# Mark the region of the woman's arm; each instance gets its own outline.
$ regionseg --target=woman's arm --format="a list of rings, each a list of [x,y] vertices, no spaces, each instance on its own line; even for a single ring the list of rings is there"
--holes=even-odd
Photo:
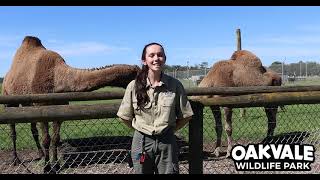
[[[177,131],[186,125],[192,118],[192,116],[189,117],[181,119],[177,119],[176,122],[176,126],[175,131]]]
[[[128,126],[129,128],[134,129],[132,126],[132,121],[127,120],[120,118],[124,123],[124,124]]]

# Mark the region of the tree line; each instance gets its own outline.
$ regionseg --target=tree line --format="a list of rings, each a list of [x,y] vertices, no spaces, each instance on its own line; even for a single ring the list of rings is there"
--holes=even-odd
[[[307,72],[307,76],[309,76],[320,75],[320,64],[316,62],[306,62],[300,61],[297,63],[284,64],[283,67],[282,66],[282,62],[278,61],[274,61],[269,67],[266,68],[269,68],[279,73],[283,73],[282,72],[282,67],[283,69],[285,75],[294,76],[292,75],[301,76],[305,76]],[[209,69],[208,62],[201,62],[201,63],[193,65],[188,66],[178,65],[165,65],[164,70],[172,72],[173,71],[185,71],[189,69],[190,70],[205,69],[205,68]],[[4,82],[3,81],[3,77],[0,77],[0,83]]]
[[[320,75],[320,64],[316,62],[309,62],[311,61],[306,62],[300,61],[296,63],[284,64],[282,67],[282,62],[278,61],[274,61],[271,65],[266,68],[268,68],[278,73],[282,73],[282,70],[285,75],[294,76],[292,75],[299,76],[311,76]],[[185,71],[189,69],[190,70],[205,69],[205,68],[209,70],[211,67],[208,66],[208,62],[201,62],[201,63],[189,66],[175,65],[165,65],[165,66],[164,70],[169,72],[176,71]]]
[[[208,62],[201,62],[200,64],[190,65],[191,66],[175,65],[165,65],[164,70],[167,71],[185,71],[189,69],[190,70],[194,70],[203,69],[207,68],[207,69],[211,67],[208,66]]]
[[[306,62],[300,61],[296,63],[285,64],[284,63],[282,67],[282,62],[278,61],[274,61],[269,67],[271,69],[279,73],[282,73],[282,68],[285,75],[294,76],[311,76],[320,75],[320,64],[316,62]]]

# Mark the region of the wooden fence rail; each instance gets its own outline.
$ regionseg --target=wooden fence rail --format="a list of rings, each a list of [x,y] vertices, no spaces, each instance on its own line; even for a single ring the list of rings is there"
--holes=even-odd
[[[199,174],[203,173],[203,156],[202,152],[203,146],[203,106],[217,105],[233,107],[246,107],[271,105],[300,104],[309,104],[320,103],[320,86],[285,87],[262,87],[257,87],[199,88],[186,89],[187,93],[190,97],[194,115],[189,124],[189,173],[194,174]],[[66,120],[78,120],[104,118],[115,118],[120,103],[114,103],[112,104],[78,105],[65,105],[26,107],[0,107],[0,124],[37,122],[41,121]],[[82,92],[80,93],[66,93],[14,96],[0,96],[0,104],[12,103],[17,104],[35,102],[55,102],[62,101],[91,100],[122,99],[124,92],[118,92],[114,93],[106,92]],[[203,95],[228,95],[224,97],[205,98]],[[202,95],[202,97],[195,97]]]
[[[320,102],[320,91],[311,91],[309,92],[290,92],[270,93],[252,94],[248,95],[230,96],[223,97],[203,98],[195,98],[194,100],[201,102],[202,104],[206,106],[217,105],[229,107],[239,107],[237,108],[246,107],[256,107],[270,105],[281,105],[304,104],[316,104]]]
[[[113,118],[115,117],[121,103],[116,103],[114,104],[107,104],[85,105],[61,105],[26,107],[10,107],[2,108],[0,115],[0,124],[18,123],[39,122],[46,122],[56,120],[64,120],[62,121],[71,120],[98,119],[101,118]]]
[[[66,120],[106,118],[116,117],[116,113],[120,105],[119,103],[115,103],[111,104],[82,105],[58,105],[46,106],[24,107],[8,107],[0,106],[0,124],[13,123],[21,123],[41,121],[52,121],[57,119]],[[202,98],[192,97],[191,100],[199,102],[206,106],[216,105],[232,107],[255,107],[269,105],[278,105],[301,104],[314,104],[320,102],[320,91],[311,91],[309,92],[293,92],[271,93],[252,94],[248,95],[231,96],[207,98]]]
[[[118,99],[122,99],[124,94],[124,90],[120,92],[79,92],[61,93],[39,94],[22,95],[8,96],[0,96],[0,104],[5,104],[9,103],[13,104],[24,103],[29,103],[33,102],[37,103],[41,102],[62,101],[76,101],[99,100]],[[320,91],[320,86],[302,86],[296,87],[298,86],[293,87],[289,86],[284,87],[280,86],[255,86],[251,87],[222,87],[198,88],[200,87],[187,89],[186,90],[188,96],[211,95],[240,95],[261,93],[280,92],[299,92],[316,91]]]

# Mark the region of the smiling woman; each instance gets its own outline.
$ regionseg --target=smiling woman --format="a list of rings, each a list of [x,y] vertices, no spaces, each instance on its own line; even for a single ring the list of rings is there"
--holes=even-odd
[[[181,128],[190,120],[193,113],[185,92],[184,88],[180,81],[163,73],[163,68],[166,61],[166,56],[163,46],[157,43],[151,43],[144,46],[141,57],[142,69],[137,75],[135,80],[131,81],[127,87],[121,104],[117,114],[127,126],[135,130],[132,141],[131,151],[131,155],[134,169],[136,174],[172,174],[179,173],[178,155],[179,151],[174,132]]]

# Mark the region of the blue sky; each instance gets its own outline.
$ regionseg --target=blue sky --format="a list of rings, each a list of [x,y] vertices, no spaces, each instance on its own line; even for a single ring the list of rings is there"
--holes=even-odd
[[[269,66],[273,62],[277,60],[287,63],[302,61],[315,61],[320,63],[320,7],[299,6],[295,7],[277,6],[207,6],[105,6],[101,7],[89,6],[20,6],[0,6],[0,78],[9,70],[15,51],[20,45],[24,37],[28,35],[39,37],[46,48],[58,52],[70,66],[78,68],[91,68],[114,64],[135,64],[140,65],[140,57],[143,46],[150,42],[159,42],[165,47],[168,65],[187,65],[187,61],[192,65],[207,61],[210,66],[219,60],[228,59],[236,49],[236,29],[241,28],[242,44],[242,49],[250,50],[260,58],[265,66]]]

